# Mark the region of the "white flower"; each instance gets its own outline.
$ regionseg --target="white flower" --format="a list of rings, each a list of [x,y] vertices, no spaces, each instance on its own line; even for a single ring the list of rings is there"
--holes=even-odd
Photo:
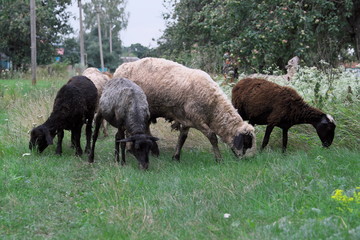
[[[25,156],[30,156],[32,154],[30,153],[25,153],[21,155],[24,157]]]
[[[227,213],[224,214],[224,218],[227,218],[225,219],[230,218],[231,214]]]

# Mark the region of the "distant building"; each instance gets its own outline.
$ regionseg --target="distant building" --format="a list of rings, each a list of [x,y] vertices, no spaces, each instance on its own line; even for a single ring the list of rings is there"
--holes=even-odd
[[[0,53],[0,70],[7,69],[8,69],[8,70],[12,68],[12,62],[9,57],[4,54],[5,53]]]
[[[345,71],[351,72],[356,74],[356,76],[360,77],[360,63],[356,62],[351,62],[349,63],[344,63],[343,66],[345,69]]]
[[[139,58],[137,57],[122,57],[120,58],[124,63],[127,62],[133,62],[139,60]]]

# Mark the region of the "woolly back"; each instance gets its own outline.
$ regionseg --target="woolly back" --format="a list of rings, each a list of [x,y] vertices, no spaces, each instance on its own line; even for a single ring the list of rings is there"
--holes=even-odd
[[[199,124],[205,123],[230,146],[236,134],[243,130],[243,121],[227,97],[215,81],[213,81],[209,75],[203,71],[189,68],[175,62],[159,58],[145,58],[134,62],[125,63],[119,66],[115,72],[113,77],[125,77],[133,81],[143,89],[147,97],[151,114],[157,117],[163,117],[175,120],[187,126],[192,127],[199,128]]]
[[[107,81],[109,81],[111,78],[109,74],[100,72],[97,68],[91,67],[86,69],[85,69],[82,75],[85,76],[91,80],[95,85],[98,91],[98,96],[100,97],[102,93],[104,87]]]
[[[133,82],[127,79],[123,78],[114,78],[105,85],[103,92],[103,94],[100,99],[99,106],[106,120],[108,120],[113,126],[118,127],[121,125],[125,124],[128,131],[132,134],[139,133],[143,133],[146,125],[147,126],[149,118],[149,114],[148,103],[145,95],[142,89],[137,85]]]

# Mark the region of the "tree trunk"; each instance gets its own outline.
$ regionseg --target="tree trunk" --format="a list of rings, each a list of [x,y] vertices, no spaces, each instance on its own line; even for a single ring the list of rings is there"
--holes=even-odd
[[[355,49],[358,62],[360,59],[360,17],[357,17],[357,19],[355,23],[354,29],[355,33]]]
[[[102,43],[101,32],[100,19],[100,15],[98,10],[97,15],[97,21],[98,29],[99,45],[100,55],[101,67],[101,71],[104,71],[104,63],[103,56]]]
[[[82,5],[81,0],[78,0],[79,11],[80,27],[79,37],[80,43],[80,59],[81,67],[84,67],[85,65],[84,48],[84,40],[83,29],[82,12]]]
[[[31,41],[31,63],[32,81],[32,85],[35,85],[36,83],[36,78],[37,58],[36,39],[36,17],[35,0],[30,0],[30,13]]]
[[[358,61],[360,60],[360,1],[358,0],[354,0],[353,3],[354,4],[353,7],[352,15],[349,19],[348,17],[348,21],[352,29],[351,35],[354,40],[354,44],[356,56]]]
[[[112,32],[111,25],[110,23],[109,32],[109,41],[110,49],[110,53],[112,53]]]

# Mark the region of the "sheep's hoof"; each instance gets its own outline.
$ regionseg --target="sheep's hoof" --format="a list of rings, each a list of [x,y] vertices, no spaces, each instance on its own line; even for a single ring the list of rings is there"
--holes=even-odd
[[[75,154],[76,156],[81,157],[83,153],[82,149],[81,151],[77,151]]]
[[[176,155],[178,154],[174,155],[173,154],[172,159],[175,161],[180,162],[180,155]]]
[[[86,148],[85,151],[86,154],[90,154],[91,150],[90,146],[89,148]]]

